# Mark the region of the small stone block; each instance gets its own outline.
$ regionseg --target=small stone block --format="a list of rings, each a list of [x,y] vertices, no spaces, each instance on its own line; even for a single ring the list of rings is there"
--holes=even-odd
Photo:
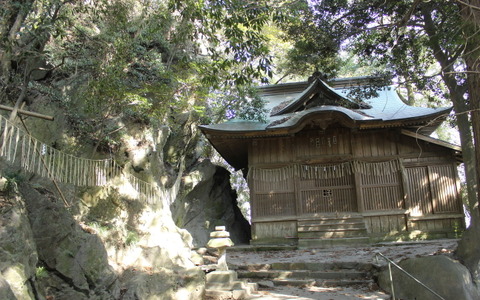
[[[203,256],[194,251],[191,251],[191,255],[190,259],[194,264],[198,266],[199,265],[203,265],[204,263],[204,261]]]
[[[266,288],[274,288],[275,286],[273,282],[271,281],[263,280],[265,281],[261,281],[257,282],[258,286]]]
[[[6,191],[8,184],[8,182],[6,178],[2,177],[0,177],[0,191]]]
[[[234,290],[233,289],[232,294],[233,299],[237,300],[244,299],[246,298],[247,294],[248,293],[244,290]]]
[[[259,285],[257,283],[253,282],[247,282],[247,290],[248,290],[250,294],[251,293],[258,291],[258,287]]]
[[[226,226],[215,226],[215,231],[225,231],[226,230]]]
[[[227,284],[237,280],[237,273],[234,271],[214,271],[207,274],[206,275],[206,280],[208,283],[211,282],[223,283]]]
[[[221,299],[219,300],[227,299],[231,299],[233,298],[232,293],[232,291],[228,291],[211,289],[206,289],[205,291],[205,295],[207,298],[208,299]]]
[[[207,248],[203,247],[199,248],[198,248],[196,252],[201,255],[205,255],[207,252]]]
[[[227,231],[215,231],[210,233],[210,237],[215,238],[225,238],[230,237],[230,233]]]
[[[210,242],[207,243],[207,247],[213,248],[230,247],[234,245],[234,243],[228,238],[214,238],[208,241]]]

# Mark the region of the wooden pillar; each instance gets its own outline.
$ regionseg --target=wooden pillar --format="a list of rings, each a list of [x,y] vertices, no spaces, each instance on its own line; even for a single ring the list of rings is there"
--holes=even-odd
[[[452,165],[455,183],[455,191],[456,197],[455,195],[455,200],[457,203],[457,207],[458,205],[459,212],[463,214],[463,204],[460,192],[461,188],[461,185],[456,162],[455,161]]]
[[[354,177],[355,191],[357,203],[357,209],[359,213],[363,213],[365,211],[363,195],[362,196],[361,183],[361,175],[358,173],[354,173]]]
[[[410,193],[411,195],[408,185],[408,180],[406,172],[406,170],[403,163],[403,159],[399,159],[400,171],[400,181],[401,179],[400,186],[402,190],[402,191],[404,203],[403,204],[406,211],[406,214],[404,214],[404,221],[405,231],[409,231],[410,229],[410,224],[408,219],[410,215],[412,207],[411,201],[410,198]]]
[[[252,166],[249,166],[246,177],[247,185],[249,188],[250,199],[249,200],[250,204],[251,222],[251,240],[255,240],[257,236],[256,231],[256,224],[255,220],[256,216],[256,209],[255,204],[256,206],[255,195],[255,191],[254,180],[251,178]]]
[[[428,187],[430,192],[429,213],[434,214],[436,213],[437,209],[438,201],[439,201],[437,197],[438,195],[438,191],[433,189],[436,187],[432,184],[436,181],[432,173],[432,166],[428,165],[427,168]]]
[[[300,217],[301,214],[303,214],[303,206],[301,205],[301,201],[300,180],[300,174],[301,170],[297,169],[293,171],[294,187],[295,207],[295,213],[296,219],[295,226],[295,230],[297,233],[297,238],[299,235],[298,230],[299,226],[298,221]]]
[[[301,200],[301,196],[300,183],[299,174],[296,173],[298,172],[294,172],[294,185],[295,205],[295,214],[297,217],[304,213],[303,210],[303,208]]]
[[[399,159],[400,171],[400,181],[401,179],[400,186],[402,190],[402,191],[404,203],[404,207],[407,211],[407,212],[411,210],[411,206],[410,197],[409,199],[410,192],[407,184],[408,180],[406,175],[406,171],[403,163],[403,159]]]

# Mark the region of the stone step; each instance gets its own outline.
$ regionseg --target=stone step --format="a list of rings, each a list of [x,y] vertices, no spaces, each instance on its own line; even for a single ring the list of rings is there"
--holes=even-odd
[[[226,290],[208,289],[205,289],[205,300],[209,300],[228,299],[239,300],[248,298],[250,295],[244,290],[234,290],[230,291]]]
[[[276,279],[272,280],[273,284],[277,286],[286,286],[305,287],[310,287],[316,285],[316,280],[312,279]]]
[[[368,245],[370,242],[370,238],[363,236],[359,236],[357,237],[351,237],[333,238],[327,239],[329,238],[299,238],[298,243],[298,249],[317,248],[331,248],[341,246],[357,246]]]
[[[367,272],[371,271],[376,267],[370,263],[355,262],[343,261],[334,261],[332,262],[317,262],[319,263],[311,262],[306,263],[304,262],[280,262],[268,264],[259,264],[239,265],[241,266],[234,265],[230,265],[230,268],[239,271],[239,270],[254,271],[281,270],[300,270],[319,271],[342,270],[359,270]]]
[[[256,264],[236,266],[230,266],[236,269],[239,278],[251,282],[258,282],[262,287],[287,286],[301,288],[314,286],[328,288],[336,287],[357,286],[373,287],[376,284],[371,275],[377,270],[375,265],[368,263],[340,261],[334,262],[323,262],[319,263],[301,262],[282,262],[267,264]]]
[[[336,287],[355,286],[371,286],[375,285],[375,281],[374,280],[370,278],[369,279],[365,278],[367,279],[335,279],[321,280],[317,280],[315,285],[317,286],[324,287]]]
[[[286,271],[288,270],[279,270],[257,271],[240,271],[239,269],[238,274],[239,278],[272,279],[282,280],[289,278],[298,278],[321,279],[363,279],[368,277],[368,273],[361,271],[354,270],[322,271],[296,270]]]
[[[238,279],[237,274],[235,271],[231,270],[226,270],[228,271],[217,271],[211,272],[206,274],[206,282],[211,283],[217,282],[220,283],[225,283],[225,284],[229,283],[234,282]]]
[[[252,278],[249,280],[255,281],[262,282],[263,285],[266,285],[266,282],[271,282],[272,286],[284,286],[307,287],[315,286],[322,287],[335,287],[358,286],[371,286],[375,285],[375,281],[371,278],[357,279],[328,279],[296,278],[274,279],[269,279],[261,278],[263,279],[256,278]]]
[[[242,279],[238,280],[238,274],[233,270],[228,270],[224,271],[214,271],[206,274],[206,280],[205,293],[206,299],[244,299],[256,292],[258,290],[258,286],[256,283],[252,283]]]
[[[297,250],[297,249],[296,245],[260,245],[251,244],[247,245],[237,245],[228,248],[228,252],[235,251],[242,252],[244,251],[248,253],[250,251],[256,252],[257,251],[282,251]]]

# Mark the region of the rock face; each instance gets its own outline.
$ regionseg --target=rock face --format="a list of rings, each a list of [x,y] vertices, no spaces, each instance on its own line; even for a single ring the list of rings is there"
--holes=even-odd
[[[2,277],[0,277],[0,298],[6,300],[12,300],[16,299],[16,298],[13,292],[10,287],[9,283]]]
[[[467,268],[458,262],[446,256],[438,255],[411,259],[407,259],[399,263],[401,267],[445,299],[454,299],[471,300],[480,299],[479,291],[477,287],[473,282],[470,274]],[[395,296],[400,299],[411,300],[417,299],[428,300],[436,300],[439,298],[392,266],[392,271],[394,284]],[[386,266],[383,271],[379,274],[379,284],[385,291],[391,292],[388,268]]]
[[[114,299],[119,295],[120,289],[117,276],[109,264],[106,249],[98,236],[83,231],[69,212],[65,209],[61,203],[54,202],[55,197],[47,193],[43,194],[27,184],[21,184],[20,189],[21,193],[25,199],[34,240],[38,253],[39,265],[44,267],[50,275],[38,281],[45,291],[50,287],[62,284],[65,286],[58,296],[54,290],[52,293],[56,298],[71,295],[72,299]]]
[[[194,246],[199,247],[203,247],[208,243],[210,232],[214,231],[215,226],[226,226],[226,230],[230,232],[230,238],[236,245],[249,243],[251,238],[250,225],[241,212],[237,205],[236,192],[230,188],[230,174],[225,168],[212,164],[209,160],[205,160],[195,167],[184,179],[185,190],[188,191],[182,199],[180,196],[172,206],[172,210],[177,226],[187,229],[193,237]]]
[[[26,214],[26,210],[20,198],[15,196],[11,197],[3,193],[0,196],[0,299],[34,299],[34,295],[32,287],[33,281],[30,279],[34,278],[38,259],[32,231]]]
[[[205,275],[191,260],[191,237],[188,232],[175,226],[168,211],[143,208],[136,218],[139,239],[122,244],[121,227],[109,229],[96,229],[77,221],[72,212],[77,209],[73,207],[65,208],[62,202],[46,189],[25,183],[19,185],[20,196],[8,197],[2,194],[0,200],[0,299],[79,299],[107,300],[112,299],[168,299],[201,299],[204,293]]]

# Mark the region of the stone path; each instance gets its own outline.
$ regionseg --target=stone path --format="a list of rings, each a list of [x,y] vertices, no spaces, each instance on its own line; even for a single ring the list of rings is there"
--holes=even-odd
[[[286,287],[276,287],[272,289],[260,289],[257,294],[248,299],[263,300],[329,300],[341,300],[364,299],[373,299],[377,300],[390,298],[390,296],[379,290],[377,291],[372,291],[362,287],[355,288],[351,287],[347,288],[324,288],[320,287],[302,288],[288,286]]]

